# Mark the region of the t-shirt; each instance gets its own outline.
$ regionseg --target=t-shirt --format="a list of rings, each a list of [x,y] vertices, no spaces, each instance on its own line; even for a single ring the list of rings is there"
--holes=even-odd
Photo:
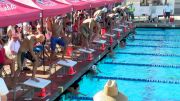
[[[164,11],[167,12],[171,12],[172,10],[171,6],[167,6],[167,4],[164,8]]]
[[[11,40],[9,44],[10,44],[10,50],[16,52],[17,54],[20,47],[20,42],[18,40],[16,41]]]

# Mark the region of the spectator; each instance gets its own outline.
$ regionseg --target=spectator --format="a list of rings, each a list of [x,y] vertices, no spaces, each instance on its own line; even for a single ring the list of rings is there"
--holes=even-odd
[[[5,44],[1,41],[3,40],[0,40],[0,58],[1,56],[0,60],[0,64],[3,65],[10,65],[11,73],[12,78],[14,76],[15,68],[15,63],[12,59],[8,59],[5,54],[5,49],[3,48],[3,44]]]
[[[0,86],[1,84],[0,89],[0,101],[7,101],[8,99],[7,100],[7,95],[9,92],[9,91],[6,85],[4,80],[2,79],[4,78],[0,78]]]
[[[133,3],[131,3],[128,8],[129,16],[131,19],[132,20],[134,20],[134,16],[135,6],[134,8]]]
[[[10,59],[14,59],[16,56],[20,47],[19,37],[18,34],[12,34],[12,37],[8,45],[6,47],[5,45],[6,52],[6,56]]]

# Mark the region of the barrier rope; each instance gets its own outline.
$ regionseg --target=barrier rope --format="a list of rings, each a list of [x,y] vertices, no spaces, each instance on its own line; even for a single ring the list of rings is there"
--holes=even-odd
[[[135,38],[134,40],[147,41],[158,41],[171,42],[180,42],[180,40],[167,40],[155,39],[147,39]]]
[[[147,36],[180,36],[179,34],[175,35],[176,34],[172,35],[162,34],[137,34],[135,35]]]
[[[133,78],[117,77],[103,76],[95,76],[92,78],[103,79],[107,79],[120,80],[131,81],[144,82],[150,82],[163,83],[176,84],[180,84],[180,81],[164,80],[159,80],[147,79]]]
[[[108,64],[121,65],[135,66],[141,66],[152,67],[156,67],[169,68],[180,68],[180,65],[168,65],[154,64],[143,64],[131,63],[127,63],[113,62],[104,62],[104,64]]]
[[[159,48],[180,48],[180,47],[176,46],[170,46],[164,45],[160,46],[150,45],[132,45],[130,44],[125,46],[136,47],[146,47]]]
[[[176,57],[180,57],[180,55],[174,54],[168,54],[154,53],[136,53],[122,52],[114,52],[117,54],[124,54],[137,55],[144,55],[157,56],[165,56]]]
[[[69,96],[70,99],[82,100],[86,100],[93,101],[93,98],[91,97],[83,97],[73,96]]]

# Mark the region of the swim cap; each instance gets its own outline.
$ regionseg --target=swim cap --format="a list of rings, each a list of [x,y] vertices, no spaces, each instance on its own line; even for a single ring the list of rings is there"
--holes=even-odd
[[[101,11],[105,13],[107,12],[107,8],[105,6]]]
[[[101,16],[96,16],[95,19],[98,23],[99,22],[101,21]]]
[[[92,70],[96,70],[96,65],[93,65],[92,68]]]

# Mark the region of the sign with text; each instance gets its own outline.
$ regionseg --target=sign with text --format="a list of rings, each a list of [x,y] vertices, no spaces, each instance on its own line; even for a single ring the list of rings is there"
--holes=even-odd
[[[57,4],[55,3],[50,0],[36,0],[36,1],[39,5],[46,6],[55,6]]]
[[[12,10],[16,9],[16,5],[13,4],[7,0],[0,0],[0,12],[3,12]]]

